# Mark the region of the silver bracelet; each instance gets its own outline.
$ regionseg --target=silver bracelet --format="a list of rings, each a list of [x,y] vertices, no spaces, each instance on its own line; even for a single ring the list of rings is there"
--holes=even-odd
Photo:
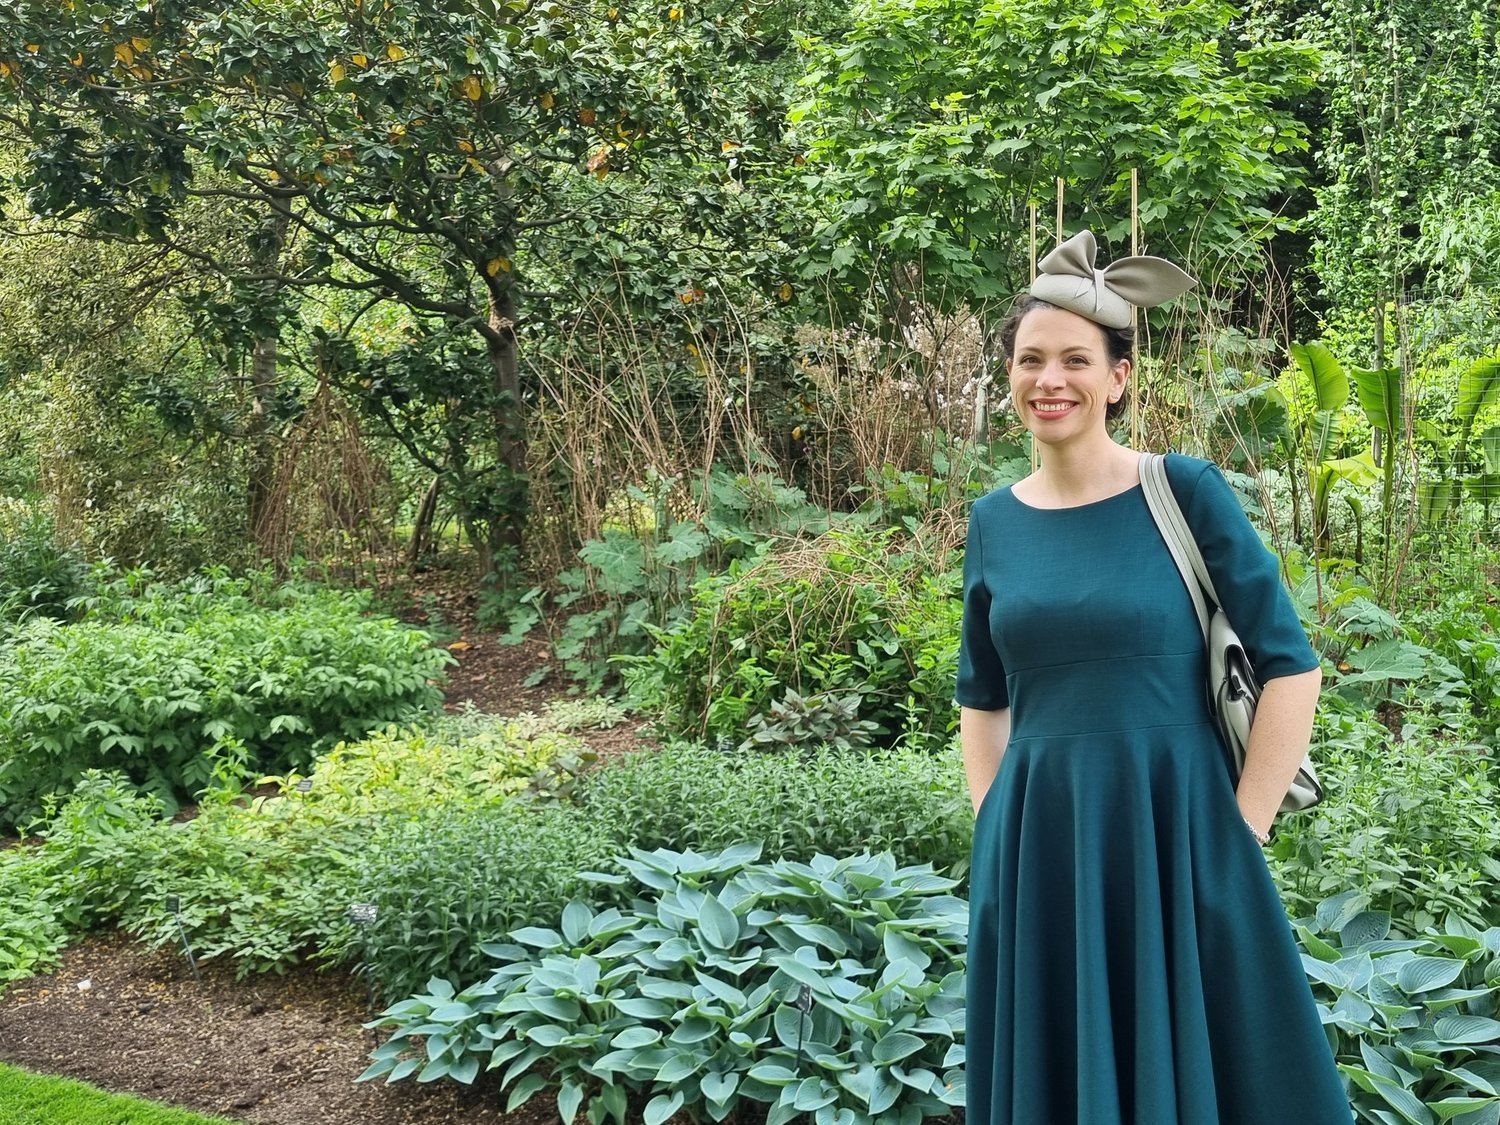
[[[1270,836],[1268,832],[1264,833],[1257,829],[1253,823],[1248,818],[1242,816],[1243,821],[1258,845],[1264,848],[1270,842]]]

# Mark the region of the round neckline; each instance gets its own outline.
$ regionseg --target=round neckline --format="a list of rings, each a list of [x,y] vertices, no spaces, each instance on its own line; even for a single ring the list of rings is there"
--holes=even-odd
[[[1013,485],[1006,490],[1013,501],[1020,506],[1030,511],[1043,513],[1050,512],[1064,512],[1079,511],[1099,506],[1141,490],[1142,486],[1138,481],[1124,490],[1096,500],[1080,504],[1058,507],[1042,507],[1030,504],[1025,501],[1015,494]]]

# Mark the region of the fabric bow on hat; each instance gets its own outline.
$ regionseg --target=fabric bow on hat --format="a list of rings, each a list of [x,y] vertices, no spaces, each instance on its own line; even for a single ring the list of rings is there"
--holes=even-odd
[[[1149,307],[1168,301],[1196,285],[1196,280],[1165,259],[1149,256],[1135,256],[1119,259],[1101,271],[1093,266],[1097,252],[1095,237],[1086,229],[1057,246],[1039,262],[1038,275],[1028,291],[1035,297],[1110,328],[1126,328],[1131,322],[1130,306]]]

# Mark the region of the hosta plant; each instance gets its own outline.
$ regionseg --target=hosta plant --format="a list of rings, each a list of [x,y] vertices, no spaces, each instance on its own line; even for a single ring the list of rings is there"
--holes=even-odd
[[[1359,1120],[1374,1125],[1498,1125],[1500,1111],[1500,926],[1481,931],[1452,916],[1442,931],[1407,940],[1393,934],[1390,914],[1368,909],[1368,899],[1352,890],[1320,904],[1315,918],[1298,926],[1305,968],[1313,984],[1323,1021],[1334,1035],[1339,1068],[1353,1083],[1352,1101]]]
[[[899,867],[888,854],[758,864],[759,845],[742,845],[711,853],[635,850],[619,863],[627,874],[594,876],[630,887],[637,896],[629,910],[569,904],[556,929],[528,926],[486,949],[501,965],[488,979],[461,990],[437,978],[425,993],[394,1005],[371,1025],[393,1029],[362,1078],[473,1081],[482,1070],[499,1069],[511,1111],[545,1088],[553,1091],[565,1125],[584,1108],[593,1125],[610,1118],[624,1125],[631,1103],[642,1105],[645,1125],[659,1125],[677,1112],[720,1122],[755,1102],[767,1108],[768,1125],[811,1114],[816,1125],[914,1124],[963,1104],[963,977],[968,905],[949,893],[956,884],[926,867]]]

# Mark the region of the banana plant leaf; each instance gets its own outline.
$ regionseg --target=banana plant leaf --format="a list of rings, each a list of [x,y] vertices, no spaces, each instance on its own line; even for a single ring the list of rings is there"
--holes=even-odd
[[[1303,345],[1294,343],[1289,346],[1290,354],[1312,384],[1318,411],[1336,411],[1344,405],[1349,396],[1349,379],[1343,368],[1329,350],[1321,344],[1313,343]]]
[[[1401,429],[1401,372],[1399,368],[1388,367],[1375,370],[1352,368],[1348,372],[1353,381],[1359,403],[1371,425],[1391,435],[1396,434]]]

